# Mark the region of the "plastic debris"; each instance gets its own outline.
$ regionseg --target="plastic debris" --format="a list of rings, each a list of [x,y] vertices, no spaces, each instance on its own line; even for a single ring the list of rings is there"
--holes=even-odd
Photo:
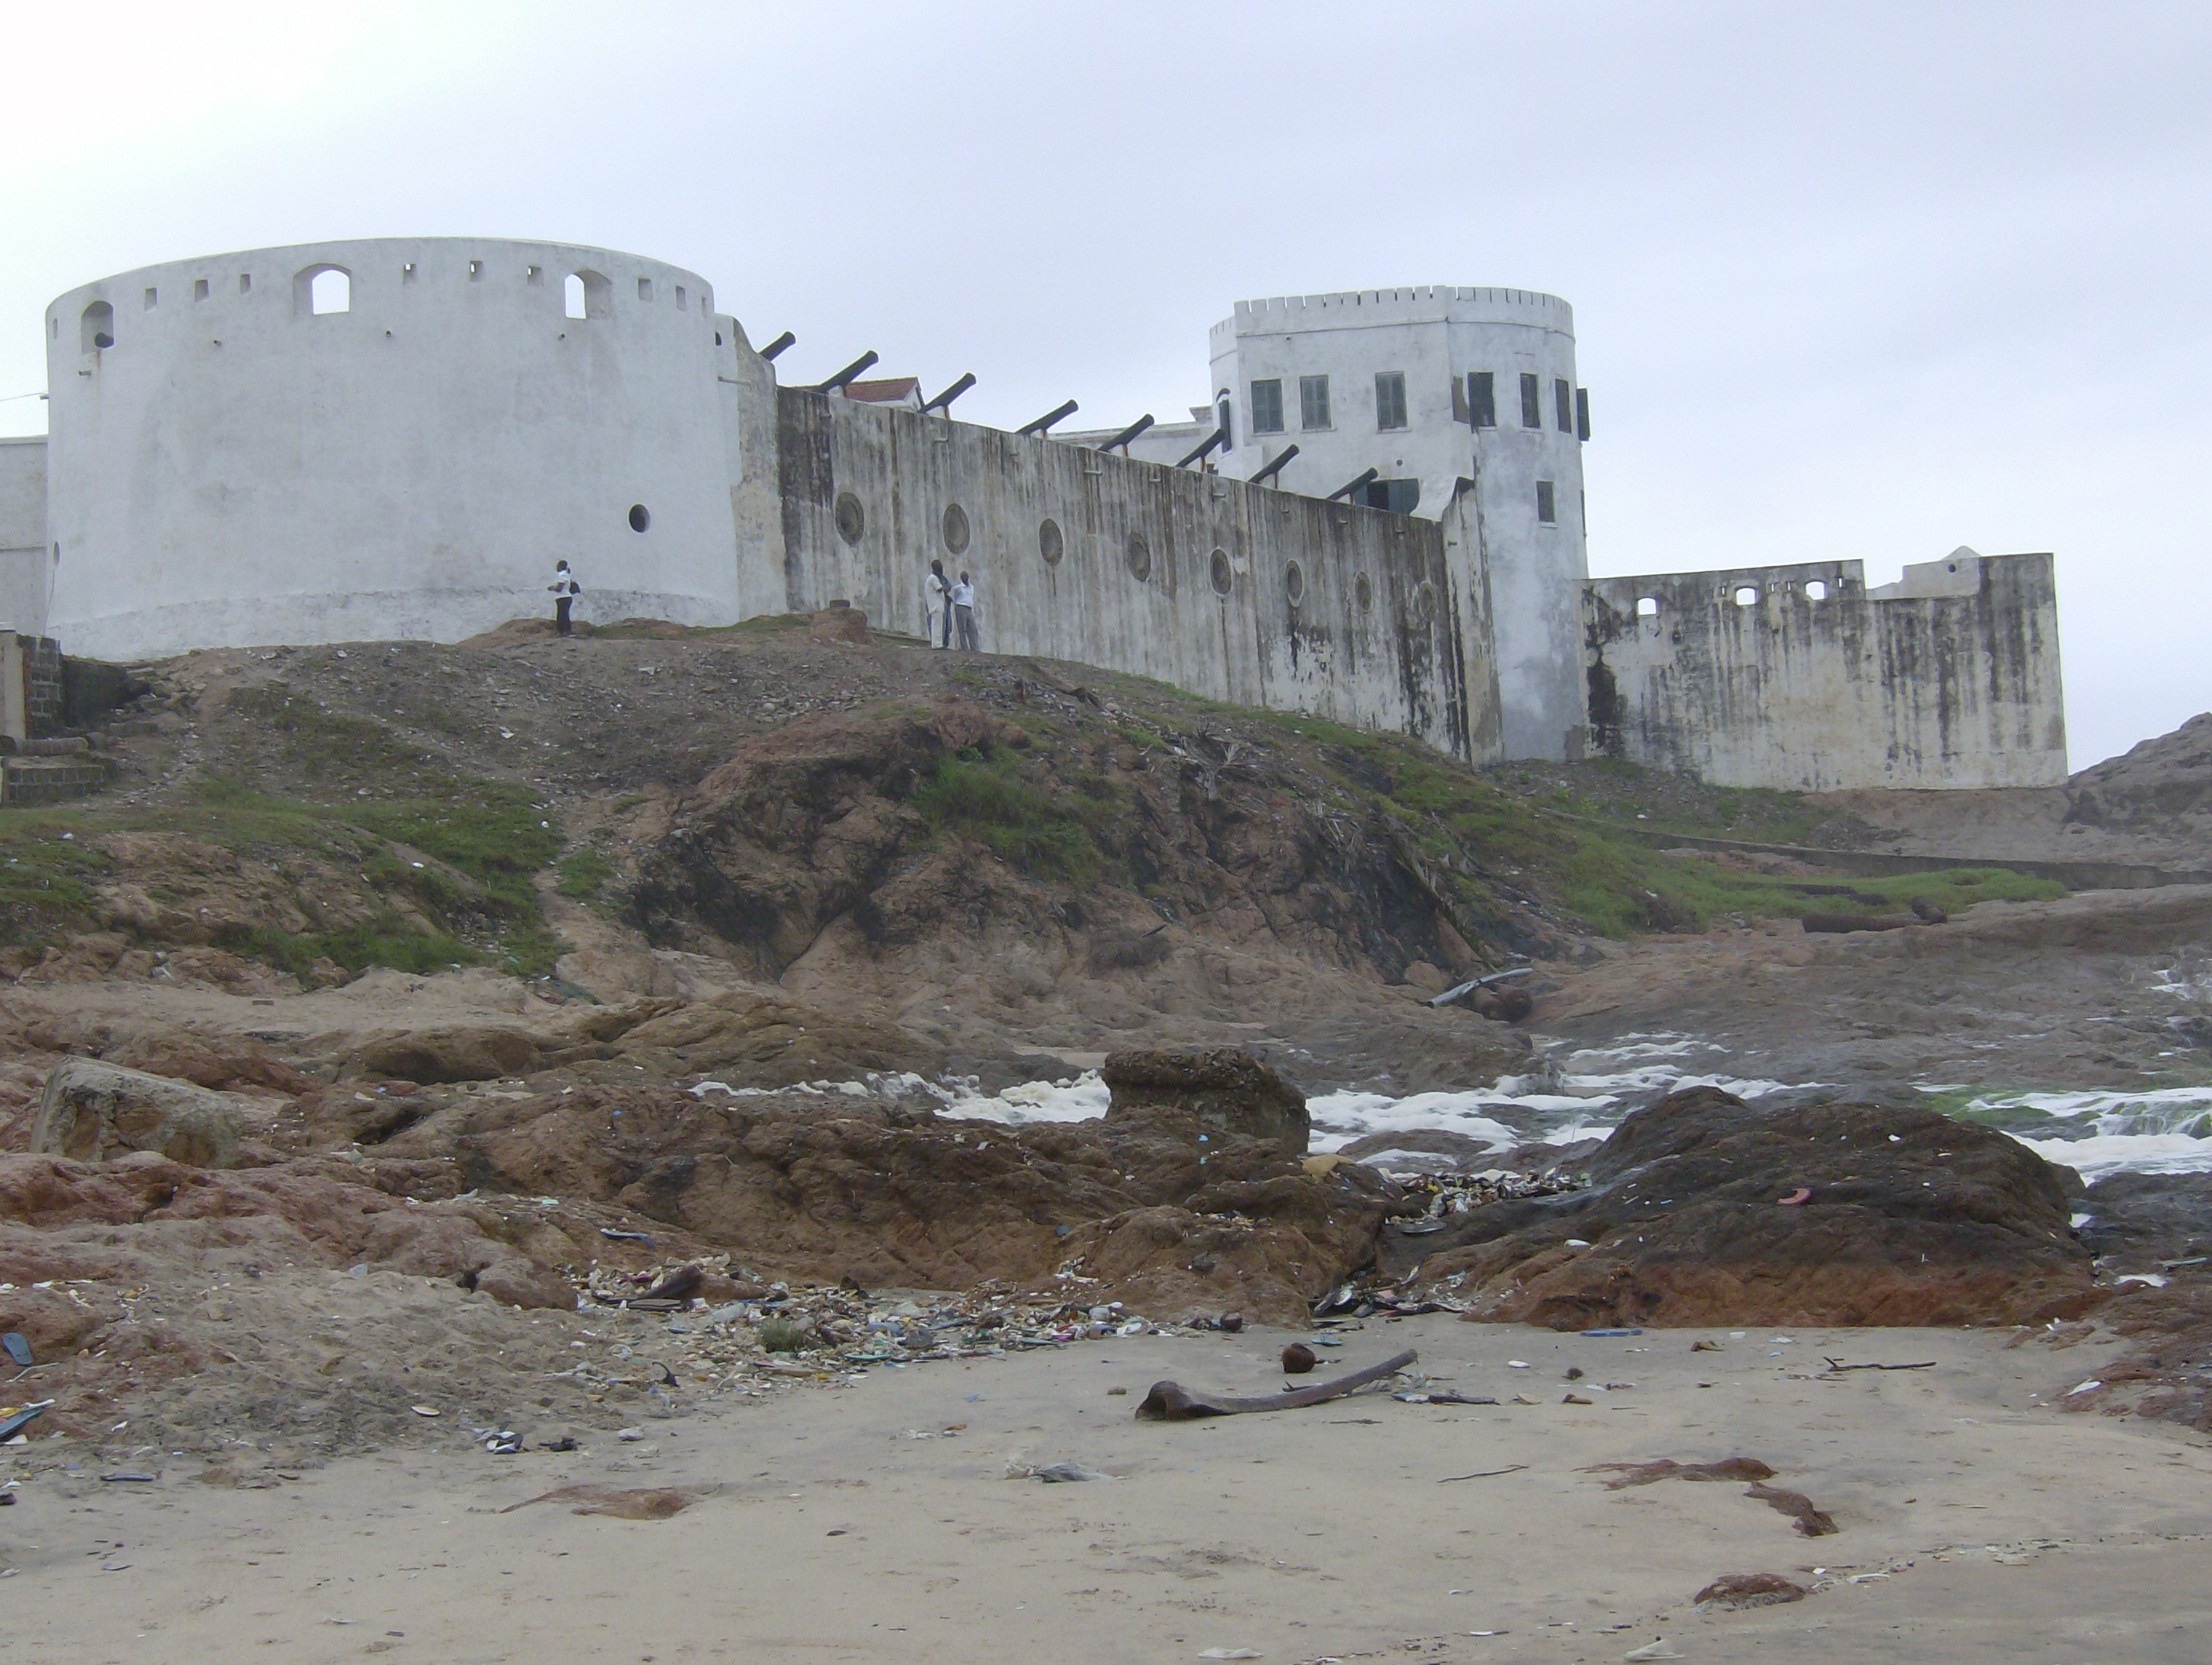
[[[1670,1661],[1682,1659],[1684,1656],[1675,1650],[1662,1638],[1649,1644],[1632,1650],[1623,1656],[1624,1661],[1635,1662]]]
[[[33,1355],[27,1338],[20,1333],[12,1331],[0,1335],[0,1349],[3,1349],[10,1360],[21,1369],[29,1369],[33,1362]]]
[[[1029,1477],[1048,1484],[1104,1481],[1113,1480],[1116,1477],[1071,1460],[1031,1468]]]

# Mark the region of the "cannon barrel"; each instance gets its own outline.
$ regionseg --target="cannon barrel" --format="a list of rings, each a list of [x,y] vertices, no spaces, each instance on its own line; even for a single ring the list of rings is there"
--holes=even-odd
[[[831,393],[841,390],[876,363],[878,358],[878,353],[871,349],[826,380],[817,385],[812,391],[821,393]]]
[[[1077,400],[1071,398],[1057,408],[1015,430],[1018,436],[1026,436],[1046,434],[1053,425],[1075,412],[1079,407]]]
[[[948,410],[955,400],[975,386],[977,379],[973,373],[967,373],[922,406],[921,413],[926,414],[940,410]]]

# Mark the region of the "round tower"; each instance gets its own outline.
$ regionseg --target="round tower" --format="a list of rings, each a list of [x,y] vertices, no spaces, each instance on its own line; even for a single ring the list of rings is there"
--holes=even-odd
[[[1353,495],[1371,506],[1439,519],[1471,492],[1476,548],[1461,581],[1486,586],[1498,675],[1502,739],[1506,757],[1561,758],[1578,750],[1586,718],[1577,593],[1588,573],[1581,447],[1589,436],[1589,398],[1577,379],[1572,307],[1559,297],[1517,289],[1427,286],[1240,301],[1210,337],[1216,422],[1230,431],[1223,471],[1249,479],[1297,449],[1273,477],[1289,490],[1322,496],[1376,471]]]
[[[132,659],[219,645],[408,638],[453,641],[542,609],[554,561],[566,556],[585,586],[580,617],[728,623],[738,611],[729,441],[717,369],[734,361],[736,325],[714,312],[709,285],[685,270],[601,249],[489,240],[416,239],[307,244],[151,266],[70,290],[49,307],[49,526],[54,569],[49,629],[75,654]]]

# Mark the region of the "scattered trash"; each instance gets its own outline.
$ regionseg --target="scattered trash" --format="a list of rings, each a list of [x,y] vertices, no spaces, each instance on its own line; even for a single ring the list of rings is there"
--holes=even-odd
[[[1317,1356],[1310,1347],[1302,1343],[1292,1343],[1284,1347],[1281,1356],[1281,1367],[1285,1375],[1299,1375],[1312,1372],[1317,1362]]]
[[[1787,1206],[1801,1206],[1809,1201],[1812,1194],[1809,1188],[1801,1187],[1791,1194],[1778,1200],[1778,1205]]]
[[[1508,1368],[1520,1370],[1526,1370],[1531,1368],[1528,1362],[1517,1359],[1508,1359]]]
[[[155,1481],[156,1476],[148,1473],[131,1471],[118,1471],[102,1474],[100,1478],[105,1483],[137,1483],[150,1484]]]
[[[1662,1638],[1649,1644],[1632,1650],[1623,1656],[1624,1661],[1633,1662],[1669,1661],[1680,1659],[1685,1656],[1672,1647]]]
[[[1348,1395],[1368,1384],[1402,1370],[1417,1361],[1418,1352],[1409,1349],[1380,1364],[1316,1386],[1285,1392],[1271,1399],[1193,1395],[1171,1380],[1155,1382],[1134,1413],[1139,1419],[1175,1420],[1304,1407]]]
[[[602,1227],[599,1233],[602,1237],[610,1240],[637,1243],[650,1248],[654,1247],[654,1240],[647,1234]]]
[[[1244,1326],[1244,1320],[1240,1312],[1231,1312],[1221,1316],[1218,1322],[1218,1328],[1225,1334],[1239,1334]]]
[[[1496,1406],[1498,1402],[1494,1397],[1464,1395],[1454,1392],[1431,1389],[1394,1393],[1392,1398],[1405,1403],[1472,1406]]]
[[[524,1449],[520,1436],[511,1430],[477,1431],[483,1442],[487,1452],[496,1455],[517,1455]]]
[[[21,1369],[28,1369],[33,1364],[33,1355],[27,1338],[20,1333],[12,1331],[0,1335],[0,1349],[3,1349],[9,1358]]]
[[[1569,1392],[1563,1396],[1562,1403],[1578,1406],[1589,1406],[1594,1404],[1594,1401],[1576,1393]]]
[[[1494,1470],[1475,1472],[1465,1474],[1441,1477],[1437,1483],[1449,1483],[1480,1478],[1495,1477],[1524,1470],[1529,1466],[1525,1464],[1516,1464],[1505,1468]]]
[[[635,1443],[641,1441],[645,1438],[645,1434],[640,1427],[628,1426],[618,1430],[616,1436],[618,1441],[628,1443]]]
[[[1585,1329],[1579,1334],[1589,1338],[1625,1338],[1639,1336],[1644,1333],[1640,1327],[1611,1327]]]
[[[560,1453],[573,1452],[580,1449],[578,1442],[572,1436],[562,1436],[553,1440],[539,1442],[539,1449],[545,1451]]]
[[[1107,1481],[1113,1480],[1115,1477],[1071,1460],[1030,1468],[1029,1477],[1048,1484]]]
[[[0,1407],[0,1442],[20,1437],[21,1430],[41,1415],[54,1401],[51,1400],[16,1407]]]
[[[1197,1656],[1201,1659],[1218,1661],[1237,1661],[1259,1659],[1264,1656],[1261,1651],[1247,1648],[1231,1649],[1216,1647],[1202,1650]]]
[[[441,1410],[436,1407],[418,1404],[410,1406],[410,1410],[419,1417],[434,1419],[441,1415]]]
[[[1725,1350],[1723,1343],[1714,1340],[1702,1339],[1693,1341],[1691,1349],[1692,1352],[1716,1352]]]
[[[2100,1389],[2105,1384],[2100,1379],[2090,1379],[2081,1383],[2068,1391],[2064,1397],[2069,1398]]]

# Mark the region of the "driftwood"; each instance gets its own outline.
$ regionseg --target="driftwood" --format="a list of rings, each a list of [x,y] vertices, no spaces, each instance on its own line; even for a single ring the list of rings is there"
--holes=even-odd
[[[1912,1370],[1936,1367],[1937,1361],[1925,1361],[1905,1364],[1869,1363],[1845,1364],[1831,1358],[1824,1356],[1828,1373],[1840,1373],[1856,1370]]]
[[[1192,1394],[1173,1381],[1156,1382],[1135,1411],[1137,1419],[1168,1421],[1304,1407],[1340,1398],[1367,1384],[1407,1369],[1417,1360],[1417,1352],[1410,1349],[1376,1364],[1324,1383],[1268,1397],[1237,1397]]]

